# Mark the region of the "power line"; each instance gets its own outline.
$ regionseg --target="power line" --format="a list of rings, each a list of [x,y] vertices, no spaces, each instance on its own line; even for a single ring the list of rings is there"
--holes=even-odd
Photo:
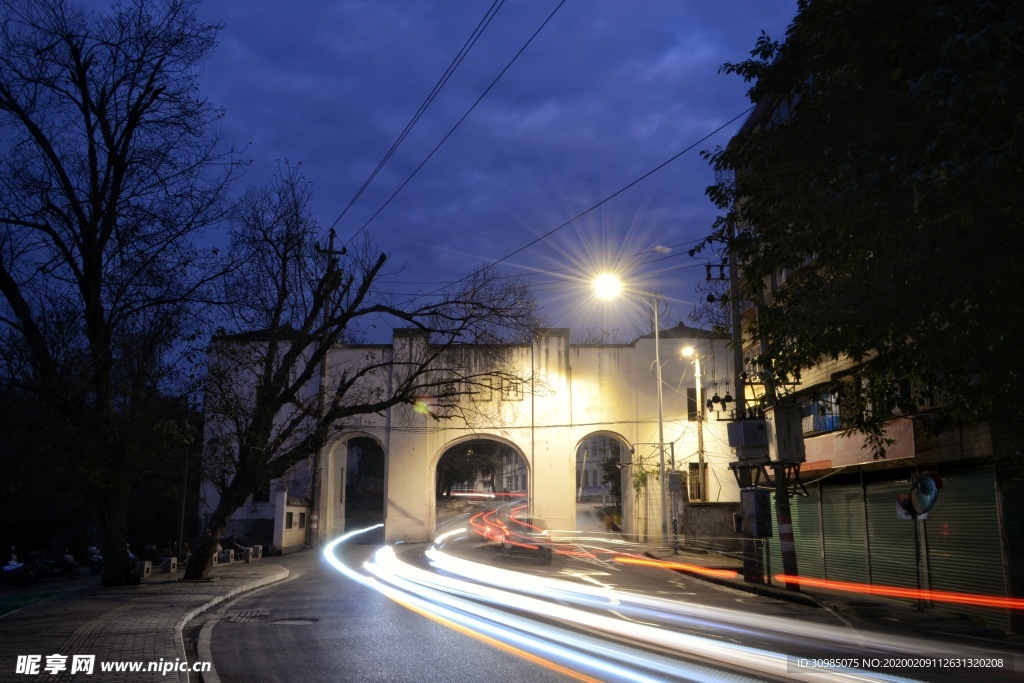
[[[562,0],[554,9],[520,49],[492,81],[484,91],[426,157],[363,225],[349,239],[346,244],[350,244],[390,203],[445,143],[515,62],[554,16],[567,0]]]
[[[457,69],[503,5],[506,0],[495,0],[436,84],[379,163],[331,225],[329,229],[333,229],[347,213],[368,187],[412,129]]]
[[[703,242],[704,238],[669,245],[657,247],[643,251],[607,259],[595,265],[608,266],[612,264],[650,254],[660,254],[667,250],[672,250]],[[525,273],[526,277],[533,276],[551,275],[567,271],[580,270],[589,266],[581,265],[570,265],[559,268],[541,269]],[[389,282],[382,279],[381,284],[422,285],[447,285],[449,281],[415,281]],[[637,264],[644,265],[669,258],[673,258],[683,255],[679,253],[674,253]],[[512,274],[500,277],[520,277]]]
[[[660,170],[696,147],[753,110],[753,105],[735,117],[705,136],[644,174],[580,213],[518,249],[491,263],[488,267],[492,267],[542,241],[613,199]]]
[[[488,264],[484,268],[489,269],[503,262],[542,241],[600,207],[662,169],[751,112],[755,107],[752,105],[711,132],[608,196],[532,241],[510,253]],[[429,296],[442,291],[445,287],[457,284],[465,279],[465,276],[438,288],[421,296]],[[695,265],[666,270],[654,274],[659,274],[696,266]]]

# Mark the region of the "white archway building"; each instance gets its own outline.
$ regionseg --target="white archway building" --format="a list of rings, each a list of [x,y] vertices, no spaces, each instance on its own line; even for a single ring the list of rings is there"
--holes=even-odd
[[[525,463],[531,513],[546,520],[551,528],[574,530],[576,521],[576,452],[581,443],[595,433],[612,436],[630,448],[622,453],[622,533],[655,543],[672,541],[663,537],[658,430],[658,405],[653,334],[626,344],[570,344],[568,328],[540,331],[532,343],[509,347],[505,360],[525,382],[495,380],[491,388],[460,400],[475,402],[468,419],[436,419],[405,404],[340,426],[325,450],[319,506],[320,538],[329,538],[345,531],[345,471],[348,439],[370,436],[380,444],[385,455],[384,510],[385,539],[418,542],[431,540],[435,525],[435,470],[444,451],[464,440],[485,438],[498,441],[518,451]],[[690,475],[689,490],[709,505],[739,502],[739,491],[728,464],[735,457],[728,445],[725,420],[717,421],[702,398],[695,398],[694,363],[680,354],[682,347],[693,347],[701,357],[704,396],[727,395],[732,371],[726,337],[681,325],[661,332],[662,398],[666,467]],[[246,504],[233,516],[231,529],[241,535],[254,524],[254,516],[273,521],[275,546],[285,551],[302,545],[292,514],[292,529],[286,529],[286,514],[309,504],[311,476],[308,467],[298,467],[287,479],[273,483],[268,502]],[[332,348],[327,369],[342,366],[349,355],[397,353],[403,343],[416,343],[416,333],[397,330],[390,345]],[[476,363],[473,347],[458,347],[459,363]],[[704,467],[699,467],[697,428],[703,429]],[[204,506],[216,505],[214,488],[205,486]],[[705,420],[697,425],[696,402],[703,406]],[[704,470],[705,484],[697,489],[694,479]],[[691,503],[684,514],[696,513]]]

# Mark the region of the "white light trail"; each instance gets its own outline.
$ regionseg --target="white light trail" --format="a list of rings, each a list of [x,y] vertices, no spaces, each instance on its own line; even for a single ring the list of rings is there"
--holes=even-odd
[[[624,592],[603,586],[578,583],[495,568],[454,556],[434,546],[425,553],[438,572],[426,570],[404,562],[389,545],[382,548],[362,568],[370,577],[347,566],[336,558],[333,549],[359,531],[337,538],[324,549],[324,557],[343,574],[428,617],[531,660],[583,680],[662,681],[670,679],[700,681],[756,681],[762,678],[845,682],[910,680],[895,675],[847,668],[795,670],[788,655],[682,632],[677,627],[717,628],[765,635],[763,629],[781,629],[790,641],[795,634],[813,635],[816,641],[829,634],[820,624],[810,625],[794,620],[758,616],[758,630],[750,631],[751,615]],[[466,532],[460,527],[437,538],[437,545]],[[660,624],[641,623],[616,616],[619,611]],[[844,644],[849,644],[850,632],[842,629]],[[570,628],[551,625],[552,619]],[[886,649],[893,643],[886,638]]]

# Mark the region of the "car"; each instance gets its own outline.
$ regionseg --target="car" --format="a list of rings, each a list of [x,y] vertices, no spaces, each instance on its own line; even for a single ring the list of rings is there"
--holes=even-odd
[[[507,554],[534,556],[545,562],[551,562],[553,555],[550,533],[544,520],[537,518],[522,518],[515,516],[510,516],[504,526],[501,543],[503,552]]]

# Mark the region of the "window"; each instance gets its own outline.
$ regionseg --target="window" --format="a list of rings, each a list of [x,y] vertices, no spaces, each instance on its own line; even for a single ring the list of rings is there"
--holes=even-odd
[[[304,529],[306,525],[306,512],[299,512],[299,522],[298,526],[300,529]]]
[[[294,524],[294,512],[286,512],[285,521],[285,529],[292,529]]]
[[[696,462],[690,462],[687,480],[689,487],[689,497],[690,501],[704,501],[704,487],[700,475],[700,463]]]

